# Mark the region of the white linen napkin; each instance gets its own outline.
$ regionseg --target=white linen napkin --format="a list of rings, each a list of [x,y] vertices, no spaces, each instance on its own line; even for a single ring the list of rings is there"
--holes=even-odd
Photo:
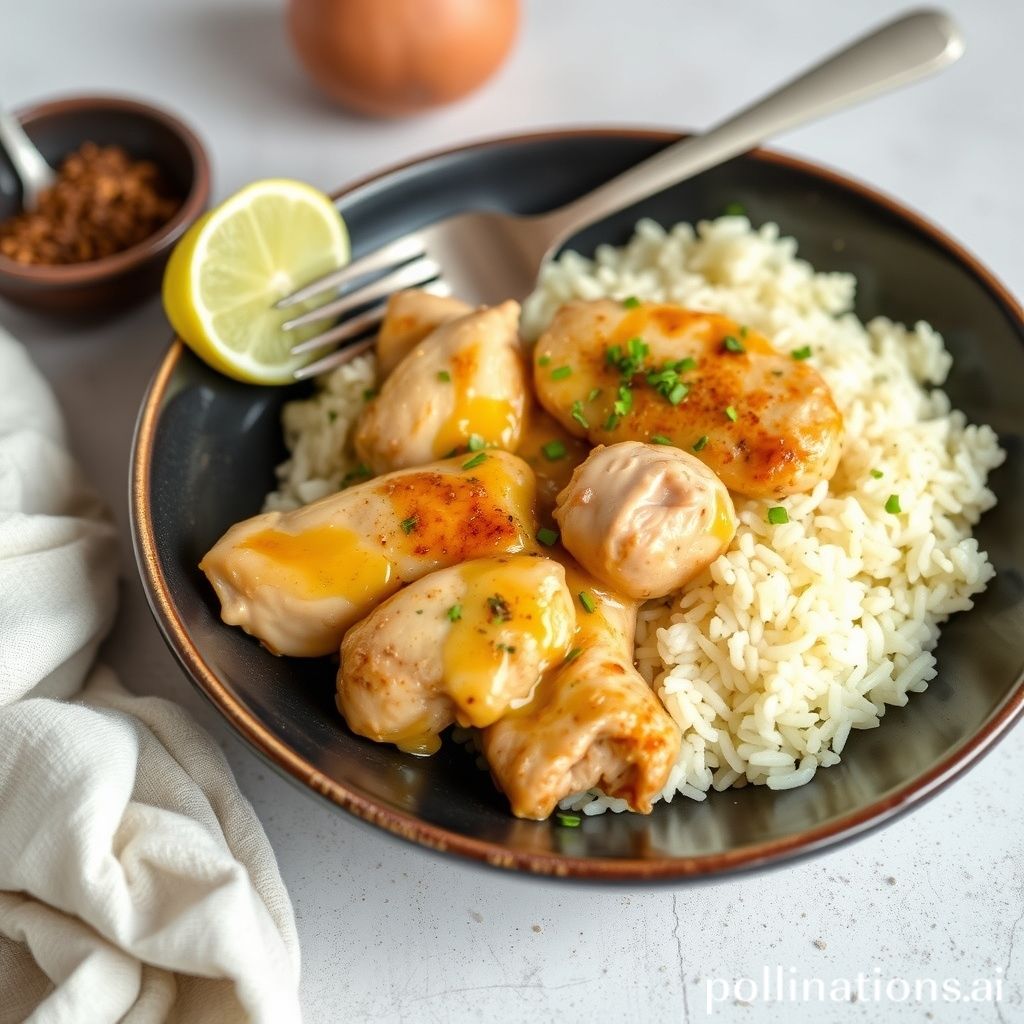
[[[291,1024],[300,1020],[297,991],[299,956],[292,909],[264,831],[215,743],[177,706],[161,699],[130,696],[106,667],[91,667],[97,648],[114,618],[117,595],[117,548],[114,529],[66,451],[60,414],[50,391],[20,346],[0,329],[0,1024],[78,1024],[192,1022]]]

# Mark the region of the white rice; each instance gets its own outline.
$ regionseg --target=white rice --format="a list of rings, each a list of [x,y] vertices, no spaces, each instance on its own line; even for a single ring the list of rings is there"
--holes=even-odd
[[[811,492],[778,501],[739,500],[740,528],[730,549],[678,597],[643,608],[639,617],[636,659],[684,734],[681,755],[661,796],[704,800],[708,791],[759,783],[782,790],[807,784],[819,768],[837,764],[853,729],[876,728],[888,705],[902,706],[936,675],[934,654],[940,624],[952,613],[968,609],[995,572],[970,530],[995,499],[986,486],[987,473],[1005,458],[990,427],[969,425],[940,388],[952,363],[940,336],[923,321],[911,329],[880,317],[864,325],[851,313],[856,282],[850,274],[817,274],[773,224],[753,231],[745,217],[726,217],[666,230],[645,220],[625,248],[602,246],[591,261],[569,252],[545,271],[523,310],[523,332],[537,336],[558,307],[570,299],[632,296],[722,312],[770,337],[783,352],[811,345],[813,364],[829,383],[846,422],[844,451],[837,475]],[[347,434],[373,378],[373,362],[365,357],[329,375],[315,399],[286,406],[284,432],[293,457],[279,469],[280,489],[267,498],[267,507],[293,507],[334,490],[354,465]],[[625,803],[591,791],[564,800],[561,806],[590,814],[627,809]],[[790,522],[775,527],[766,522],[767,507],[785,505]],[[903,512],[886,512],[886,501],[896,494]]]

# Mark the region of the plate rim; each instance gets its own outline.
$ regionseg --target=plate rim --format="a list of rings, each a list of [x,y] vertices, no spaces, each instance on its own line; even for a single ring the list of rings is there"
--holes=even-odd
[[[174,605],[160,564],[151,512],[149,482],[156,429],[169,382],[184,353],[184,344],[175,336],[144,396],[133,436],[129,477],[130,524],[136,563],[150,607],[162,635],[188,677],[253,749],[292,779],[348,813],[399,838],[434,851],[459,855],[492,867],[550,877],[602,882],[678,882],[710,879],[794,861],[867,834],[925,801],[980,761],[1024,714],[1024,672],[1020,673],[1010,693],[984,723],[929,770],[864,807],[802,832],[701,857],[583,858],[548,852],[510,850],[496,842],[477,839],[426,822],[409,812],[387,806],[322,773],[269,731],[234,698],[196,649]],[[756,148],[744,157],[795,169],[864,198],[920,231],[981,282],[1024,336],[1024,311],[1007,287],[963,245],[912,208],[877,189],[829,167],[773,149]],[[386,178],[434,160],[501,146],[574,137],[639,139],[667,144],[686,137],[685,133],[655,128],[598,126],[506,134],[432,151],[367,174],[329,194],[336,203]]]

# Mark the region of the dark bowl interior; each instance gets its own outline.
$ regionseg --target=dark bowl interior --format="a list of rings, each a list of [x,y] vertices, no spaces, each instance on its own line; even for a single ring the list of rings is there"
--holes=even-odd
[[[136,246],[101,260],[55,267],[20,264],[0,255],[0,294],[23,305],[40,306],[56,312],[70,312],[124,305],[153,293],[159,285],[164,265],[175,242],[204,208],[209,197],[209,165],[200,141],[188,127],[167,112],[137,101],[110,97],[79,97],[45,102],[17,113],[28,136],[51,165],[58,168],[62,160],[88,141],[103,145],[120,145],[134,158],[154,161],[159,168],[170,192],[184,202],[170,222]],[[21,211],[21,185],[6,154],[0,146],[0,221]]]
[[[650,817],[610,814],[584,821],[579,829],[515,820],[485,774],[450,743],[431,759],[419,759],[350,735],[334,710],[332,664],[274,658],[248,637],[219,623],[216,600],[195,565],[228,525],[257,511],[283,453],[279,418],[281,405],[302,390],[252,388],[222,378],[181,348],[172,350],[143,411],[136,448],[134,511],[141,570],[162,629],[190,675],[259,751],[322,795],[405,837],[504,866],[584,877],[627,879],[707,876],[805,854],[874,826],[926,796],[979,756],[1021,711],[1024,620],[1024,532],[1018,528],[1024,484],[1019,383],[1024,377],[1024,336],[1019,309],[983,271],[932,229],[859,186],[788,158],[762,153],[732,161],[583,233],[571,245],[587,254],[600,242],[623,243],[640,214],[667,224],[712,216],[739,200],[756,224],[772,221],[799,240],[801,254],[821,270],[853,271],[859,280],[857,312],[863,319],[882,313],[909,324],[925,318],[942,332],[957,362],[947,387],[956,405],[998,431],[1009,458],[990,480],[1001,501],[976,530],[999,572],[972,612],[955,617],[942,633],[938,678],[905,709],[889,709],[880,729],[852,735],[841,762],[798,790],[776,793],[759,786],[658,806]],[[470,205],[531,213],[557,206],[661,148],[671,137],[653,133],[585,132],[515,138],[443,154],[389,173],[344,193],[338,201],[359,251],[371,249],[395,234]]]

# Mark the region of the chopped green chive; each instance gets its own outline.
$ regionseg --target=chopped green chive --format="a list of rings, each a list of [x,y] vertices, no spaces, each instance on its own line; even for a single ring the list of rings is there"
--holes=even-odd
[[[583,649],[580,647],[574,647],[565,655],[564,664],[570,663],[576,660],[583,653]]]
[[[622,306],[626,309],[633,309],[637,307],[641,304],[640,300],[635,296],[631,296],[622,301]]]
[[[551,371],[550,376],[552,380],[561,380],[569,377],[572,373],[572,368],[566,365],[567,366],[561,366]]]
[[[621,417],[626,415],[631,410],[633,402],[633,395],[629,386],[625,385],[621,385],[618,389],[618,397],[614,403],[613,407],[615,414]]]
[[[566,445],[560,440],[552,440],[544,444],[541,449],[545,457],[550,461],[556,461],[566,456],[567,452]]]
[[[650,441],[655,444],[662,445],[672,445],[673,443],[671,439],[664,435],[658,434],[650,436]]]
[[[510,621],[512,617],[507,600],[501,594],[494,594],[487,598],[487,605],[491,613],[491,618],[501,622],[505,622]]]
[[[738,201],[732,201],[727,203],[723,209],[723,215],[728,216],[744,216],[747,212],[745,205]]]
[[[791,355],[793,359],[798,361],[807,359],[811,357],[812,351],[810,346],[806,345],[798,349],[792,350]]]
[[[344,475],[341,482],[342,488],[347,487],[358,480],[369,478],[371,475],[371,470],[365,464],[358,464],[355,468]]]
[[[776,506],[768,509],[767,516],[768,523],[775,525],[782,525],[789,522],[789,517],[787,509],[782,506]]]
[[[546,546],[553,546],[559,540],[559,534],[556,530],[544,527],[537,531],[536,538],[540,543]]]
[[[881,479],[884,475],[882,471],[875,469],[870,470],[870,475],[875,479]]]
[[[562,826],[572,828],[579,827],[582,820],[579,815],[557,812],[556,816],[559,822]]]
[[[377,393],[376,389],[368,388],[363,391],[363,397],[364,401],[369,401],[376,397]]]
[[[748,333],[748,328],[745,324],[740,326],[739,334],[740,338],[746,338]]]
[[[725,414],[728,419],[733,422],[736,422],[738,418],[738,413],[734,406],[729,405],[724,411]]]
[[[570,415],[581,426],[585,429],[589,429],[589,422],[583,412],[581,401],[578,400],[572,403]]]
[[[552,359],[548,355],[544,355],[538,358],[538,365],[545,367],[549,365]]]
[[[462,469],[472,469],[482,464],[487,458],[487,454],[484,452],[479,452],[466,462],[462,464]]]
[[[589,613],[593,613],[596,609],[596,605],[592,596],[586,591],[581,591],[578,595],[579,600],[584,609]]]
[[[679,381],[672,387],[666,396],[668,401],[674,406],[679,404],[687,395],[689,391],[689,385],[683,382]]]
[[[725,338],[723,343],[726,350],[736,353],[744,353],[746,350],[740,340],[735,337],[730,335]]]
[[[697,364],[696,358],[688,357],[684,358],[671,365],[679,374],[684,373],[696,368]]]
[[[462,615],[462,609],[460,604],[456,604],[448,608],[446,615],[450,622],[455,622],[461,619]]]
[[[709,439],[707,435],[702,435],[692,446],[692,450],[695,452],[701,452],[707,444]]]
[[[600,397],[603,389],[596,387],[589,392],[586,400],[588,403],[593,401]]]
[[[400,526],[404,533],[408,535],[415,529],[418,523],[418,515],[413,515],[401,522]]]
[[[902,513],[899,496],[896,494],[891,494],[885,504],[885,512],[896,515]]]
[[[636,360],[641,360],[647,356],[650,350],[648,346],[641,337],[637,336],[630,339],[627,344],[630,356]]]
[[[620,418],[615,412],[611,412],[603,425],[606,431],[611,431],[617,428]]]
[[[467,442],[468,449],[472,452],[476,452],[482,450],[485,446],[485,441],[479,434],[471,434]]]
[[[442,370],[437,372],[437,379],[442,382],[446,382],[446,383],[451,381],[451,376],[449,372],[445,370]]]

